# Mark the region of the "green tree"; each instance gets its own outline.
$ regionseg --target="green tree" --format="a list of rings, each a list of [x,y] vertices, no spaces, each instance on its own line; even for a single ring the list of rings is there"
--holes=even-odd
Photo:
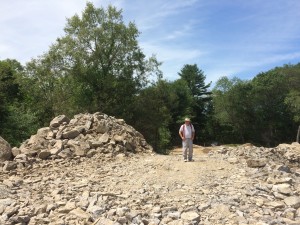
[[[253,87],[253,91],[252,96],[255,103],[254,107],[256,121],[255,126],[261,136],[261,140],[263,145],[270,146],[274,146],[280,143],[288,141],[294,140],[294,136],[291,132],[291,128],[296,129],[292,119],[292,115],[287,106],[284,102],[289,92],[288,84],[286,76],[273,70],[264,73],[260,73],[252,80]]]
[[[20,64],[15,60],[12,60],[8,59],[6,60],[0,61],[0,126],[3,130],[3,124],[7,117],[9,113],[8,107],[15,101],[19,99],[20,95],[19,86],[17,82],[17,78],[16,73],[20,70],[22,69]],[[2,136],[3,134],[0,130],[0,134],[2,133]]]
[[[151,144],[156,152],[163,153],[167,153],[171,143],[170,142],[171,136],[169,128],[169,125],[171,121],[171,114],[169,106],[172,104],[171,101],[172,96],[170,87],[169,83],[164,80],[160,79],[157,83],[150,86],[142,90],[136,100],[135,109],[134,107],[135,115],[135,120],[134,124],[135,128],[141,132],[145,137],[147,141]]]
[[[192,110],[191,114],[186,116],[191,117],[194,126],[196,130],[196,142],[201,143],[199,142],[204,142],[205,125],[207,118],[207,112],[209,103],[211,99],[211,93],[208,89],[211,83],[205,84],[206,77],[203,71],[199,69],[196,64],[192,65],[186,64],[188,65],[184,65],[179,74],[182,80],[186,82],[189,89],[193,98],[193,102],[191,106]]]
[[[137,39],[140,34],[134,23],[124,24],[122,16],[122,11],[110,6],[106,9],[100,8],[95,8],[92,3],[87,3],[86,7],[81,16],[76,15],[69,19],[65,29],[65,36],[57,40],[57,44],[51,49],[60,56],[55,58],[62,60],[63,69],[75,80],[75,84],[77,88],[74,94],[77,101],[83,108],[89,111],[103,111],[117,116],[121,116],[127,119],[133,117],[129,113],[132,106],[132,99],[144,85],[147,79],[148,65],[151,60],[146,60],[145,56],[139,47]]]
[[[218,81],[214,91],[214,109],[215,117],[222,127],[222,134],[227,137],[225,140],[237,143],[242,143],[249,142],[260,145],[269,146],[275,146],[280,143],[291,141],[293,136],[291,132],[296,129],[292,119],[292,115],[285,102],[289,92],[288,84],[288,80],[286,76],[273,69],[267,72],[258,74],[252,81],[242,81],[236,78],[230,80],[224,77]]]
[[[289,92],[287,96],[286,97],[285,102],[289,109],[293,115],[294,122],[299,125],[298,126],[296,141],[300,142],[299,141],[300,137],[300,63],[299,63],[295,65],[292,65],[289,64],[282,67],[278,67],[274,69],[276,72],[281,73],[285,75],[287,79]]]
[[[139,46],[137,40],[139,33],[134,23],[124,24],[122,16],[122,11],[110,6],[106,9],[102,8],[95,8],[92,3],[87,3],[85,8],[81,16],[75,15],[68,19],[64,30],[65,34],[56,41],[45,54],[27,64],[23,83],[24,91],[27,90],[28,101],[32,103],[32,108],[35,108],[42,120],[46,123],[54,116],[58,114],[66,114],[71,116],[75,113],[101,111],[114,116],[121,117],[130,122],[134,120],[132,110],[135,97],[143,87],[148,83],[148,76],[161,72],[158,70],[160,64],[153,55],[147,60]]]
[[[290,110],[293,114],[293,119],[298,125],[300,122],[300,91],[295,90],[291,90],[288,94],[285,100],[285,102]],[[299,142],[300,138],[300,126],[299,124],[296,137],[296,141]]]
[[[20,79],[23,68],[19,62],[15,60],[8,59],[0,62],[0,135],[8,141],[12,146],[16,146],[33,134],[33,131],[36,127],[37,121],[35,115],[31,111],[27,109],[26,100],[21,88]]]
[[[70,82],[62,82],[66,80],[66,77],[61,76],[62,72],[53,61],[54,61],[52,57],[51,52],[48,52],[36,59],[32,59],[26,66],[23,76],[20,80],[22,91],[25,95],[28,108],[33,109],[40,122],[41,125],[44,126],[48,125],[50,120],[58,114],[64,113],[68,112],[66,108],[68,108],[67,99],[68,101],[67,93],[70,92],[64,85],[68,85],[71,90]]]
[[[252,133],[250,128],[253,123],[253,114],[252,107],[253,103],[250,96],[252,89],[251,83],[247,82],[235,77],[229,80],[227,77],[221,77],[217,82],[213,90],[213,106],[215,120],[212,120],[219,125],[217,130],[213,131],[219,139],[218,141],[224,143],[243,143],[247,141],[250,141]]]
[[[168,107],[170,109],[171,119],[172,117],[170,124],[169,123],[169,128],[171,132],[171,141],[173,145],[177,145],[181,144],[181,140],[179,137],[178,133],[180,125],[184,123],[184,118],[193,115],[193,107],[194,99],[188,86],[186,81],[182,79],[178,79],[174,81],[169,83],[170,88],[169,89],[172,94],[172,99],[169,104]]]

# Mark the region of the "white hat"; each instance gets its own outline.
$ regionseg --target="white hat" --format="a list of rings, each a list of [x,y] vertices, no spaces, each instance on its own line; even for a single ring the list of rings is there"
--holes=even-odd
[[[189,118],[185,118],[185,122],[186,121],[190,122],[190,119]]]

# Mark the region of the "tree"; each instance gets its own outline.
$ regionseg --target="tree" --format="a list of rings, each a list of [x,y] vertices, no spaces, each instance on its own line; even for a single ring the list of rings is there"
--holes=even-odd
[[[170,86],[165,80],[159,79],[157,83],[153,85],[142,90],[136,98],[136,102],[134,110],[135,115],[135,119],[134,126],[144,135],[146,139],[153,147],[156,152],[163,153],[167,153],[167,150],[170,145],[171,133],[170,135],[169,125],[171,121],[171,114],[169,106],[170,106],[172,97]]]
[[[16,60],[7,59],[0,62],[0,135],[6,139],[12,146],[17,146],[24,140],[30,136],[38,123],[34,114],[31,110],[26,109],[26,99],[22,90],[20,82],[21,73],[23,72],[23,66]]]
[[[276,71],[280,73],[284,74],[287,79],[288,84],[289,92],[285,99],[285,102],[291,112],[292,112],[295,123],[300,124],[300,67],[300,63],[299,63],[295,65],[285,65],[282,67],[278,67],[274,69]],[[298,127],[296,141],[299,142],[300,130],[300,125]]]
[[[52,58],[51,51],[36,59],[32,59],[28,64],[27,62],[24,73],[20,80],[22,91],[25,95],[28,108],[34,109],[35,113],[39,120],[41,125],[45,126],[49,124],[50,120],[58,114],[64,114],[69,111],[67,110],[68,106],[67,102],[69,98],[67,97],[68,89],[64,86],[68,84],[71,91],[74,86],[70,86],[71,82],[63,82],[66,78],[61,75],[62,73],[60,68],[54,63],[54,59]]]
[[[207,118],[207,111],[209,102],[211,99],[211,92],[207,91],[211,84],[205,84],[205,80],[206,76],[205,76],[203,71],[199,69],[196,64],[192,65],[186,64],[188,65],[184,65],[179,74],[182,80],[186,82],[188,87],[190,90],[193,97],[193,102],[191,107],[192,109],[191,115],[186,115],[192,118],[193,125],[195,126],[196,132],[196,138],[197,142],[204,141],[204,128]]]
[[[300,120],[300,91],[296,90],[290,90],[290,91],[285,99],[285,102],[290,110],[293,114],[293,120],[297,123],[299,124]],[[296,140],[296,142],[299,142],[300,136],[300,124],[297,131]]]
[[[124,24],[122,16],[122,11],[110,6],[106,10],[102,8],[95,8],[92,3],[87,3],[86,7],[81,16],[76,15],[69,19],[65,29],[66,35],[58,39],[56,45],[51,49],[56,50],[58,57],[62,62],[62,69],[75,80],[76,85],[79,89],[75,94],[78,102],[89,111],[103,111],[120,117],[129,118],[133,116],[128,114],[132,105],[132,99],[144,85],[147,79],[148,63],[138,44],[137,38],[139,33],[134,23]]]
[[[199,99],[203,100],[210,99],[210,94],[212,94],[208,91],[208,87],[209,89],[211,83],[207,84],[205,84],[205,80],[206,76],[205,76],[203,71],[199,69],[197,65],[195,64],[193,65],[185,64],[179,73],[179,75],[182,79],[186,81],[188,86],[191,91],[191,93],[195,99],[199,100]]]
[[[184,118],[193,115],[193,107],[194,99],[188,86],[186,81],[182,79],[179,79],[169,83],[169,90],[171,93],[172,99],[168,105],[169,110],[170,108],[171,119],[172,117],[169,127],[171,134],[171,140],[173,144],[173,145],[177,145],[181,144],[181,139],[180,139],[178,134],[179,128],[184,122]]]
[[[269,72],[263,73],[258,74],[252,81],[253,86],[253,90],[252,97],[255,103],[254,105],[255,119],[256,119],[255,126],[259,132],[261,136],[261,140],[263,145],[270,146],[274,146],[280,143],[290,141],[294,139],[291,128],[296,129],[292,119],[292,115],[286,104],[284,102],[289,92],[288,84],[287,79],[285,75],[274,70],[270,70]]]
[[[19,85],[17,82],[17,75],[15,75],[23,69],[20,63],[15,60],[12,60],[8,59],[6,60],[0,61],[0,89],[1,103],[2,103],[0,107],[4,107],[5,104],[8,104],[13,102],[17,99],[21,97],[20,94]]]
[[[0,61],[0,125],[1,126],[3,131],[3,124],[9,114],[9,110],[8,107],[21,97],[20,94],[19,86],[17,82],[17,77],[16,73],[22,70],[21,64],[14,60],[7,59],[7,60]],[[2,136],[3,134],[0,130],[0,134],[2,133]]]
[[[249,142],[260,145],[271,147],[283,142],[288,142],[292,140],[291,132],[295,129],[295,125],[292,120],[292,113],[284,102],[289,92],[288,84],[286,76],[274,70],[258,74],[252,81],[242,81],[236,78],[231,79],[223,78],[218,81],[214,91],[214,104],[215,116],[223,127],[222,133],[224,134],[224,128],[229,128],[227,130],[232,132],[227,139],[236,143],[242,143]]]
[[[253,116],[252,107],[253,103],[250,96],[252,88],[251,83],[247,82],[235,77],[229,80],[227,77],[221,77],[217,82],[213,90],[213,106],[215,122],[219,122],[219,130],[213,131],[219,139],[218,141],[225,143],[243,143],[251,140],[251,135],[253,135],[252,129],[250,129],[253,123]]]

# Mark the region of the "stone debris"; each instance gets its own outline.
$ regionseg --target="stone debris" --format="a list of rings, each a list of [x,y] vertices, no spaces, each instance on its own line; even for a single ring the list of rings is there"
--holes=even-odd
[[[300,180],[299,143],[279,145],[275,148],[258,147],[248,144],[235,147],[216,146],[207,154],[195,152],[194,162],[183,163],[181,155],[156,155],[140,134],[122,120],[97,113],[76,115],[71,121],[63,115],[52,120],[48,128],[42,128],[14,152],[17,153],[13,161],[6,161],[0,176],[0,225],[39,225],[43,224],[56,225],[184,225],[247,224],[269,225],[274,224],[300,224]]]
[[[151,146],[147,144],[142,134],[129,125],[127,125],[123,119],[118,119],[99,112],[92,114],[80,114],[76,115],[71,120],[64,115],[58,116],[51,121],[49,127],[40,128],[35,135],[33,135],[18,148],[11,149],[8,143],[4,139],[0,138],[0,160],[8,160],[13,153],[15,164],[10,162],[5,164],[2,170],[7,171],[20,167],[26,167],[32,164],[32,162],[40,159],[44,160],[51,159],[62,159],[78,157],[91,157],[96,154],[100,153],[104,153],[106,157],[113,157],[119,154],[123,154],[126,156],[137,153],[150,153],[153,151]]]

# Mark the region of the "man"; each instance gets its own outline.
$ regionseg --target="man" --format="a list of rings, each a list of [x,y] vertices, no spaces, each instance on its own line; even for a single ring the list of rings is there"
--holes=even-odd
[[[182,140],[183,154],[184,162],[191,161],[193,161],[193,142],[195,134],[195,131],[193,126],[191,123],[189,118],[185,118],[185,124],[181,125],[181,126],[179,130],[179,134]]]

